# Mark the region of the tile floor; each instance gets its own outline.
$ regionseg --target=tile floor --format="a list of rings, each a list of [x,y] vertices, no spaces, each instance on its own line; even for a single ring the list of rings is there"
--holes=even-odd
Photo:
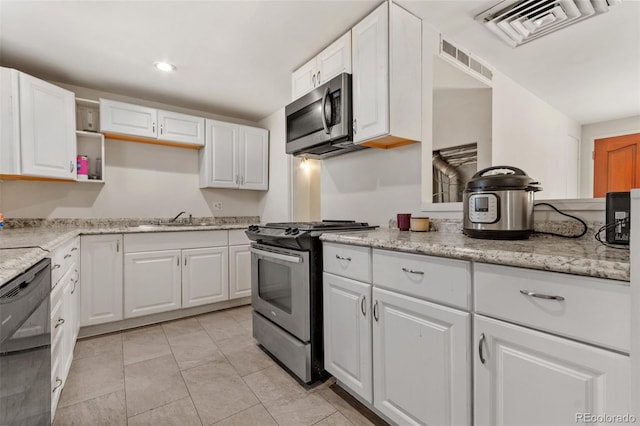
[[[251,306],[236,308],[103,336],[79,340],[75,347],[73,364],[59,402],[54,425],[236,425],[240,426],[261,425],[372,425],[371,421],[329,388],[333,379],[311,390],[302,387],[256,346],[251,333]]]

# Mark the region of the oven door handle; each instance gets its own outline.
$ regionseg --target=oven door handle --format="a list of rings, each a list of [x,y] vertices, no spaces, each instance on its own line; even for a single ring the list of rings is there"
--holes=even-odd
[[[288,255],[271,252],[254,248],[250,248],[251,253],[262,256],[268,258],[279,260],[291,263],[302,263],[303,259],[299,256]]]

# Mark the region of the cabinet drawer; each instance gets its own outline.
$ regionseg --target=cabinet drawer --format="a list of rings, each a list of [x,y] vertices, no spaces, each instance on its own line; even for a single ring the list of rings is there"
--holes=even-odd
[[[470,309],[471,281],[471,263],[466,261],[442,258],[376,249],[373,253],[373,281],[375,286],[385,288],[412,296],[431,300],[466,309]]]
[[[370,258],[371,249],[367,247],[343,245],[341,244],[323,243],[323,270],[337,275],[369,283],[371,282],[371,256]]]
[[[246,235],[244,229],[238,229],[234,230],[229,230],[229,245],[243,245],[250,244],[250,241]]]
[[[150,251],[172,250],[187,248],[200,248],[222,246],[228,246],[228,231],[224,230],[219,230],[215,231],[196,231],[174,232],[144,233],[124,234],[124,253]]]
[[[51,259],[51,282],[53,287],[59,282],[62,277],[74,263],[79,265],[79,259],[80,237],[74,237],[74,238],[66,242],[54,250]]]
[[[617,281],[486,264],[474,264],[476,312],[591,343],[604,346],[629,353],[630,339],[630,299],[629,286]],[[543,298],[549,296],[563,298],[562,300]]]

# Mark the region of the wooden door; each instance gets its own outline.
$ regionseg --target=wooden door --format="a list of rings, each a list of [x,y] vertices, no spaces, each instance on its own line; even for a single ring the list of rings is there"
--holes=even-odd
[[[595,140],[594,171],[594,197],[604,197],[607,192],[618,191],[628,191],[632,188],[640,188],[640,133],[627,135],[600,139]]]

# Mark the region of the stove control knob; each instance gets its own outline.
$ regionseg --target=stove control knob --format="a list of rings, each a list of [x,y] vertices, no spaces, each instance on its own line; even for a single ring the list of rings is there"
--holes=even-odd
[[[299,229],[297,228],[292,228],[291,231],[291,235],[297,235],[299,233]]]
[[[293,228],[286,228],[284,232],[285,235],[289,235],[291,233],[292,229]]]

